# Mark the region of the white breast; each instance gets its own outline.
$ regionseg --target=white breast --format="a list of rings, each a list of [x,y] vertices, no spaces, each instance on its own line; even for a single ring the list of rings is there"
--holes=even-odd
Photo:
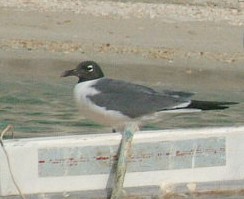
[[[98,80],[90,80],[92,81],[87,81],[79,83],[75,86],[74,91],[74,95],[75,99],[79,105],[80,106],[86,106],[90,104],[91,102],[87,97],[87,96],[91,96],[101,93],[93,87],[92,86],[97,83]]]
[[[91,101],[88,97],[88,96],[92,96],[101,93],[92,86],[94,85],[100,80],[98,79],[94,80],[92,80],[79,83],[75,86],[74,91],[74,96],[76,101],[78,105],[81,110],[82,115],[87,118],[97,122],[101,124],[113,126],[124,123],[125,122],[129,120],[129,118],[123,115],[118,111],[108,110],[107,111],[105,107],[102,107],[98,106]]]

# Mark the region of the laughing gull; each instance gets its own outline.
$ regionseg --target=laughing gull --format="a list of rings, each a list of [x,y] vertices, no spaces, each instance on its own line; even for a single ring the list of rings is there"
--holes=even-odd
[[[144,86],[131,83],[125,81],[112,79],[104,77],[104,74],[100,66],[95,61],[83,61],[75,69],[69,70],[62,73],[61,77],[74,76],[78,77],[79,80],[74,89],[74,93],[75,99],[81,109],[83,115],[87,118],[104,125],[108,125],[114,127],[119,125],[123,125],[127,122],[142,120],[145,116],[152,115],[159,112],[167,112],[177,110],[177,111],[186,110],[219,110],[228,108],[228,105],[235,104],[237,103],[232,102],[198,101],[190,99],[193,94],[192,93],[169,91],[158,92],[150,88]]]

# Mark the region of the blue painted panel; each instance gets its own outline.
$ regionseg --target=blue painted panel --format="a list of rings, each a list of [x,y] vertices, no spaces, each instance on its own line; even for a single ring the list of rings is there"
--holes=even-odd
[[[138,172],[158,170],[186,169],[188,168],[207,167],[224,166],[226,162],[225,137],[216,137],[212,138],[204,138],[191,140],[169,141],[165,141],[150,143],[133,144],[128,165],[127,172]],[[118,146],[87,146],[83,147],[68,147],[56,148],[58,147],[38,149],[38,171],[40,177],[57,176],[68,176],[98,174],[105,174],[109,172],[117,160],[117,155]]]

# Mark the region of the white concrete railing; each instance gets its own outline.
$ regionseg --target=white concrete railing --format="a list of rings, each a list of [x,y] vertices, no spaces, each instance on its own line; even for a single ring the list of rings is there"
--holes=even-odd
[[[240,180],[244,179],[244,127],[225,127],[221,128],[183,129],[136,132],[132,144],[131,152],[124,184],[124,188],[133,187],[160,186],[163,188],[168,184],[223,181]],[[5,140],[4,145],[8,155],[12,172],[17,183],[23,194],[30,194],[82,191],[103,190],[107,188],[110,172],[117,158],[117,153],[121,138],[119,133],[114,134],[98,134],[42,138]],[[0,196],[7,196],[19,194],[11,178],[5,154],[0,148]]]

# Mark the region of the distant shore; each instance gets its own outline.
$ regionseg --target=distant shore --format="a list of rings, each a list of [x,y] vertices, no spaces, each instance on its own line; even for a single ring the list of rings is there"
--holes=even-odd
[[[0,20],[2,24],[0,31],[0,55],[11,56],[11,53],[28,58],[28,56],[38,58],[42,55],[67,60],[88,59],[94,59],[101,62],[110,62],[144,64],[167,64],[199,67],[204,68],[212,66],[224,68],[230,65],[241,70],[244,61],[243,46],[244,9],[240,9],[244,2],[227,0],[223,1],[189,1],[183,5],[177,0],[172,4],[167,5],[168,1],[152,1],[155,3],[147,3],[138,0],[121,2],[109,1],[97,1],[75,0],[68,1],[64,0],[42,0],[36,1],[12,0],[8,1],[0,0]]]
[[[172,1],[176,4],[169,4],[168,0],[160,1],[152,1],[155,3],[144,3],[144,1],[138,0],[122,2],[108,1],[98,1],[76,0],[67,1],[63,0],[56,1],[54,0],[47,1],[43,0],[37,1],[22,1],[12,0],[8,1],[0,0],[0,8],[9,8],[18,10],[48,12],[72,12],[78,14],[89,14],[87,15],[106,17],[104,16],[113,17],[128,18],[132,17],[141,18],[151,18],[149,19],[159,18],[167,22],[182,21],[210,21],[216,22],[225,21],[233,25],[243,25],[244,21],[243,19],[244,15],[244,1],[235,1],[231,0],[219,1],[210,0],[197,1],[189,0],[183,4],[178,0]]]

